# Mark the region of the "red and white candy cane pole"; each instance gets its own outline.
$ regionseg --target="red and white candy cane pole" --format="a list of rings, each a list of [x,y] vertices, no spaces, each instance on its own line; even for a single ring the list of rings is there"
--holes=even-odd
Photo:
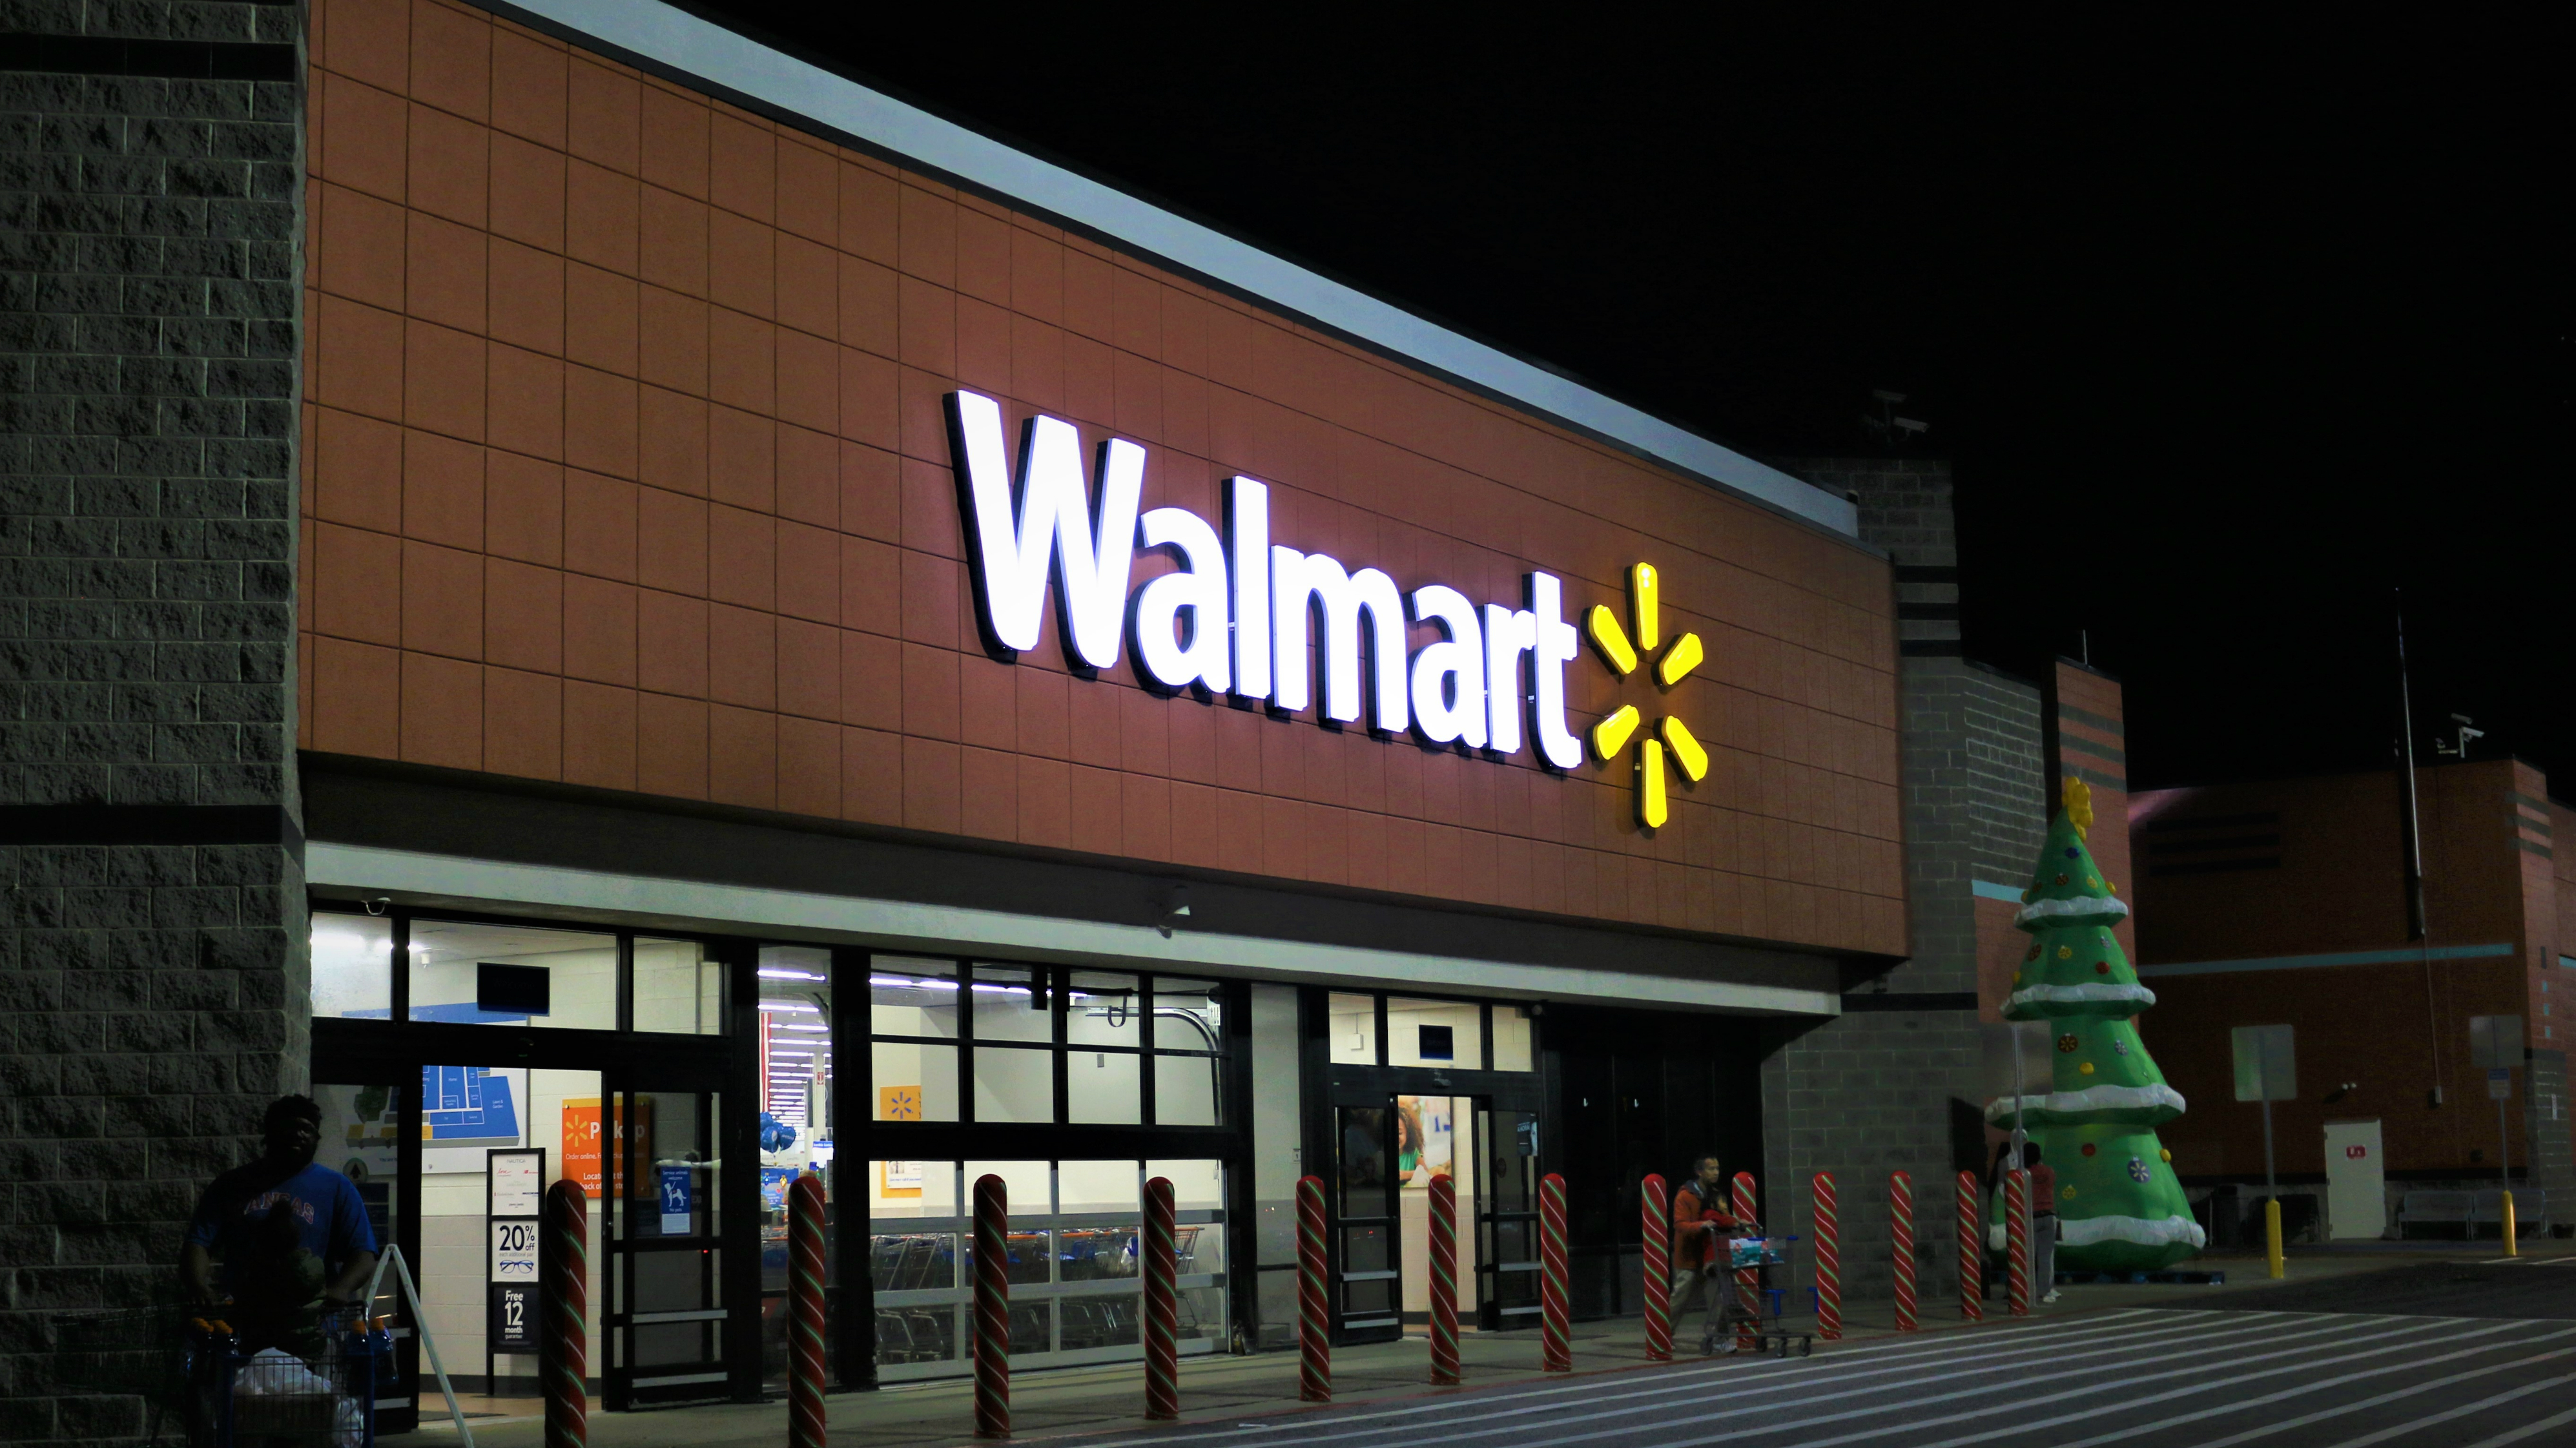
[[[586,1362],[587,1194],[577,1182],[564,1178],[549,1188],[544,1203],[540,1308],[540,1348],[546,1448],[585,1448],[587,1432]]]
[[[1972,1171],[1960,1171],[1957,1176],[1956,1192],[1957,1242],[1959,1254],[1959,1301],[1962,1320],[1982,1321],[1984,1247],[1977,1175]]]
[[[2016,1169],[2006,1175],[2006,1200],[2009,1310],[2012,1316],[2030,1315],[2031,1307],[2029,1244],[2030,1230],[2028,1171]]]
[[[1813,1203],[1813,1234],[1815,1241],[1818,1335],[1829,1342],[1842,1336],[1839,1285],[1837,1200],[1831,1172],[1817,1172],[1812,1179]]]
[[[1177,1367],[1176,1205],[1173,1185],[1167,1178],[1155,1177],[1145,1187],[1144,1322],[1147,1420],[1173,1420],[1178,1418]]]
[[[1753,1325],[1759,1318],[1760,1271],[1758,1267],[1741,1267],[1733,1273],[1740,1303],[1748,1315],[1748,1321],[1739,1331],[1737,1342],[1740,1350],[1751,1351],[1758,1347],[1760,1341]],[[1741,1222],[1751,1223],[1756,1217],[1756,1179],[1750,1172],[1737,1172],[1732,1179],[1732,1214]],[[1712,1252],[1722,1246],[1723,1238],[1712,1241]]]
[[[1551,1173],[1542,1178],[1540,1194],[1543,1337],[1543,1370],[1551,1372],[1571,1372],[1570,1318],[1565,1183],[1561,1175]]]
[[[790,1222],[790,1352],[791,1448],[826,1448],[824,1395],[826,1390],[825,1202],[821,1179],[811,1173],[798,1176],[789,1190]]]
[[[975,1415],[977,1437],[1002,1439],[1011,1436],[1009,1355],[1011,1344],[1007,1249],[1007,1186],[1001,1176],[989,1174],[978,1179],[973,1190]]]
[[[1305,1401],[1328,1402],[1332,1398],[1329,1334],[1329,1312],[1326,1288],[1325,1200],[1321,1178],[1309,1175],[1300,1179],[1297,1190],[1299,1221],[1299,1330],[1301,1361],[1300,1398]]]
[[[1907,1172],[1895,1171],[1890,1178],[1891,1230],[1892,1238],[1895,1328],[1901,1332],[1917,1331],[1916,1255],[1911,1178]]]
[[[1453,1178],[1445,1173],[1433,1176],[1429,1189],[1430,1340],[1433,1384],[1454,1385],[1461,1381],[1456,1304],[1456,1198]]]
[[[1660,1175],[1650,1174],[1642,1180],[1642,1240],[1644,1313],[1647,1357],[1655,1361],[1671,1361],[1672,1338],[1670,1317],[1669,1202],[1667,1183]]]

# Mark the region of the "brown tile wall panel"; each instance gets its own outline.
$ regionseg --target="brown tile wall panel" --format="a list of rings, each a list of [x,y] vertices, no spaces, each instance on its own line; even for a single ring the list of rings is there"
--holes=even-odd
[[[1906,950],[1898,817],[1894,631],[1883,559],[1059,229],[445,0],[368,5],[322,0],[314,47],[308,593],[309,747],[757,806],[878,825],[1883,956]],[[1008,666],[983,655],[973,617],[942,399],[962,384],[1001,398],[1011,425],[1040,410],[1148,447],[1145,503],[1221,518],[1220,481],[1238,471],[1272,483],[1276,541],[1513,603],[1533,566],[1566,578],[1568,614],[1623,601],[1623,570],[1642,558],[1665,572],[1666,633],[1699,632],[1710,661],[1665,699],[1582,658],[1567,673],[1578,724],[1625,701],[1679,713],[1712,750],[1711,777],[1677,792],[1672,823],[1651,839],[1634,826],[1628,761],[1555,777],[1522,755],[1499,763],[1142,690],[1124,665],[1095,679],[1068,671],[1050,617],[1039,647]]]

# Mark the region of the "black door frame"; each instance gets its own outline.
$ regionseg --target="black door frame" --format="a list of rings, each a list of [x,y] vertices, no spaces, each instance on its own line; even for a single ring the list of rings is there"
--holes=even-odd
[[[399,908],[380,914],[353,901],[312,898],[311,913],[390,919],[392,952],[389,1019],[313,1018],[310,1081],[392,1086],[399,1101],[395,1238],[416,1275],[421,1269],[420,1072],[430,1065],[472,1065],[599,1072],[604,1130],[618,1090],[708,1091],[745,1104],[718,1112],[715,1145],[732,1160],[757,1162],[757,965],[760,940],[458,910]],[[406,1021],[410,992],[409,925],[414,918],[492,926],[587,931],[618,940],[617,1030]],[[723,1174],[718,1202],[725,1383],[712,1396],[753,1403],[762,1399],[759,1176],[756,1170]],[[636,937],[697,942],[724,971],[724,1027],[718,1035],[633,1032],[632,941]],[[602,1330],[587,1375],[604,1388],[610,1379],[612,1303],[595,1304]],[[613,1214],[604,1200],[594,1204],[592,1251],[614,1253]],[[416,1336],[402,1339],[398,1368],[416,1389],[421,1382]]]

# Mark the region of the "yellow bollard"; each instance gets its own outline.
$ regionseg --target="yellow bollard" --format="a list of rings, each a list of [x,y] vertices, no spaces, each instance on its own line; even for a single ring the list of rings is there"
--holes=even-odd
[[[2265,1211],[2268,1275],[2273,1279],[2285,1278],[2285,1270],[2280,1206],[2277,1198],[2266,1199]]]
[[[2510,1190],[2501,1193],[2501,1221],[2504,1255],[2511,1258],[2518,1255],[2516,1236],[2517,1227],[2515,1205]]]

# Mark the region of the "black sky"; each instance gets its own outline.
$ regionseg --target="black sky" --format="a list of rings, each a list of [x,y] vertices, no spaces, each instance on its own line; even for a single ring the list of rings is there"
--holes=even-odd
[[[1901,390],[1958,476],[1969,652],[2028,674],[2088,633],[2094,662],[2126,681],[2136,786],[2383,765],[2391,742],[2390,590],[2406,590],[2421,750],[2454,710],[2490,732],[2477,748],[2557,767],[2576,798],[2576,669],[2570,669],[2570,380],[2568,11],[2525,6],[2492,21],[2359,22],[2351,11],[2285,19],[1918,8],[1770,23],[1725,15],[1693,21],[1594,8],[1412,28],[1259,10],[1154,10],[1152,21],[956,9],[931,24],[889,20],[883,7],[697,6],[955,119],[1128,187],[1769,459],[1866,451],[1871,389]]]

